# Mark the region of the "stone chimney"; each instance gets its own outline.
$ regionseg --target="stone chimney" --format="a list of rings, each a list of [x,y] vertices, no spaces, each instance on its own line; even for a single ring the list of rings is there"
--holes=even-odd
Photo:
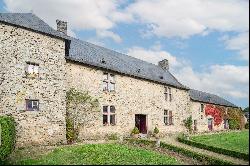
[[[158,62],[158,66],[159,66],[164,70],[166,71],[169,70],[169,63],[167,59],[163,59],[162,61]]]
[[[67,22],[59,20],[56,20],[57,26],[57,31],[61,32],[67,35]]]

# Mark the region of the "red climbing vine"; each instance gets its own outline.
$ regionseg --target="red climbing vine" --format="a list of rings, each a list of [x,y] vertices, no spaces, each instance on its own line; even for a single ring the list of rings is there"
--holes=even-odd
[[[213,117],[214,121],[214,125],[216,126],[221,124],[223,120],[222,117],[221,111],[220,108],[217,107],[209,104],[207,104],[205,108],[205,114],[206,116],[211,115]]]

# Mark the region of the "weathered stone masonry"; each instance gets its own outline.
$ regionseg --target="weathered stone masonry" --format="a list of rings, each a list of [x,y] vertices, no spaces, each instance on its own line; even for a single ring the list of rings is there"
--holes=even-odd
[[[114,105],[116,108],[117,118],[117,122],[115,126],[103,126],[102,119],[102,108],[100,108],[100,114],[99,119],[92,123],[96,125],[84,129],[86,130],[80,132],[80,138],[84,139],[95,135],[99,137],[103,137],[107,134],[116,133],[127,135],[129,135],[135,124],[135,114],[147,114],[147,126],[149,131],[153,131],[154,127],[157,125],[162,134],[173,133],[186,130],[185,129],[182,124],[183,119],[186,118],[186,113],[189,112],[189,98],[188,91],[175,88],[172,87],[173,100],[170,102],[165,100],[164,95],[164,85],[130,77],[114,73],[116,85],[115,92],[105,92],[102,90],[103,74],[106,71],[83,65],[76,64],[69,61],[67,64],[67,89],[74,88],[80,91],[89,91],[92,96],[99,98],[100,106],[107,105]],[[163,121],[164,109],[173,111],[174,125],[166,126]]]
[[[71,38],[65,35],[66,22],[61,22],[64,26],[60,26],[62,33],[55,31],[33,14],[25,14],[20,17],[18,13],[10,16],[16,18],[8,20],[11,24],[5,21],[10,17],[0,15],[0,115],[10,114],[14,116],[17,126],[17,146],[58,144],[57,143],[66,143],[66,91],[72,88],[82,91],[88,91],[92,97],[98,98],[100,105],[96,117],[88,124],[80,129],[79,139],[89,139],[102,138],[109,134],[116,133],[124,136],[128,136],[135,125],[135,114],[141,114],[146,115],[146,124],[147,132],[152,132],[155,127],[158,127],[162,136],[186,131],[182,121],[191,115],[197,122],[198,132],[204,131],[208,131],[208,119],[203,112],[204,118],[201,117],[200,107],[207,94],[201,93],[195,97],[202,100],[191,100],[190,92],[188,88],[180,84],[168,71],[169,66],[167,60],[159,61],[159,67],[115,52],[110,50]],[[116,112],[116,125],[103,125],[103,106],[115,106]],[[103,77],[106,72],[114,75],[115,87],[115,91],[111,92],[103,91]],[[34,63],[39,65],[39,76],[34,78],[28,78],[25,73],[27,69],[27,63]],[[35,100],[39,100],[39,111],[26,111],[26,99]],[[173,119],[173,124],[169,125],[164,124],[164,110],[172,111]],[[165,96],[165,87],[171,87],[172,101],[166,101]],[[234,107],[234,105],[218,97],[215,97],[230,107]],[[223,130],[223,123],[219,126],[214,128],[214,130]],[[26,27],[22,22],[26,22],[32,20],[34,21]],[[20,19],[24,19],[21,21],[14,22]],[[125,65],[116,65],[125,63]],[[131,64],[133,67],[129,68]]]
[[[58,142],[65,142],[65,115],[66,111],[65,106],[65,93],[66,89],[65,80],[65,43],[63,40],[20,28],[0,23],[0,106],[0,114],[10,114],[14,116],[17,123],[17,145],[20,146],[36,144],[54,144]],[[34,79],[26,78],[25,72],[26,70],[26,62],[31,62],[39,64],[39,77]],[[40,110],[32,112],[30,111],[25,111],[25,99],[36,99],[40,101]]]

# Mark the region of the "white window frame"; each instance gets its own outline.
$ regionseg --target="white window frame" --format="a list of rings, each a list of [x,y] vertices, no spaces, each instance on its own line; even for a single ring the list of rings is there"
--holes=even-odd
[[[26,99],[26,110],[29,111],[39,111],[39,104],[40,106],[39,100]],[[28,108],[29,102],[31,102],[31,106],[32,108]],[[38,107],[36,109],[32,107],[36,106],[35,105]],[[35,102],[36,104],[34,104]]]
[[[26,62],[27,67],[26,68],[26,76],[38,77],[39,75],[39,64],[28,62]]]
[[[103,81],[102,85],[103,91],[114,92],[115,92],[116,86],[115,79],[115,75],[110,73],[105,72],[105,73],[102,74],[105,76],[107,75],[107,78],[104,78]],[[112,84],[114,88],[112,90],[111,88],[111,84]],[[106,85],[104,87],[104,83],[108,85]],[[114,79],[111,79],[112,78]]]
[[[164,124],[167,126],[173,125],[174,124],[173,119],[173,111],[169,110],[164,110],[163,118],[164,120]],[[170,111],[172,114],[171,118],[172,122],[171,124],[170,122]],[[167,123],[165,123],[165,119],[167,119]],[[167,114],[164,113],[167,112]]]
[[[105,126],[111,126],[109,125],[114,126],[116,125],[116,110],[115,106],[111,105],[110,106],[106,105],[104,105],[102,109],[102,113],[104,117],[105,114],[107,117],[107,124],[102,124]],[[112,124],[110,123],[111,115],[114,115],[115,119],[115,124]],[[114,107],[115,112],[113,113],[109,110],[112,110],[109,108]],[[104,107],[107,107],[107,112],[104,113]]]
[[[172,88],[166,86],[165,88],[164,86],[165,93],[164,91],[165,96],[165,100],[168,101],[172,102],[171,101],[173,100],[172,89]]]

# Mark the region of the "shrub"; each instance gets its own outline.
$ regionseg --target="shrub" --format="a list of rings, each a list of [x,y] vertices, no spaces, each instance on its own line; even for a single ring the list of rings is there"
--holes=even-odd
[[[15,142],[16,133],[15,132],[15,125],[14,118],[10,116],[0,116],[1,135],[0,140],[1,138],[0,153],[0,161],[2,161],[7,158],[10,153],[14,150]]]
[[[107,134],[107,138],[110,140],[118,140],[119,138],[117,134],[118,133],[114,133],[110,134]]]
[[[132,134],[139,134],[140,132],[138,128],[136,127],[135,126],[131,133]]]
[[[195,147],[211,151],[222,154],[238,158],[246,160],[250,161],[249,160],[249,155],[244,153],[238,152],[235,151],[222,148],[211,146],[197,142],[191,141],[184,138],[178,137],[178,141],[186,144]]]
[[[233,165],[233,163],[219,159],[217,158],[202,154],[186,149],[169,144],[161,142],[160,145],[161,148],[164,148],[178,153],[188,157],[191,157],[197,160],[207,163],[211,165]],[[128,142],[132,143],[141,144],[141,143],[149,146],[153,146],[155,145],[155,141],[149,140],[144,140],[128,139],[127,138]]]
[[[169,144],[161,142],[161,145],[160,146],[167,149],[171,150],[180,154],[182,154],[188,157],[191,157],[197,160],[204,162],[206,162],[210,165],[232,165],[233,163],[216,158],[203,154],[199,153],[183,148],[179,147]]]
[[[158,134],[159,132],[159,130],[156,126],[154,129],[154,134]]]
[[[249,123],[248,121],[245,125],[245,129],[249,129]]]
[[[188,118],[183,121],[184,123],[184,125],[188,130],[190,134],[192,131],[192,127],[193,121],[192,120],[192,116],[189,116]]]
[[[239,121],[238,121],[234,119],[230,119],[229,122],[229,128],[233,130],[240,129],[240,126]]]

